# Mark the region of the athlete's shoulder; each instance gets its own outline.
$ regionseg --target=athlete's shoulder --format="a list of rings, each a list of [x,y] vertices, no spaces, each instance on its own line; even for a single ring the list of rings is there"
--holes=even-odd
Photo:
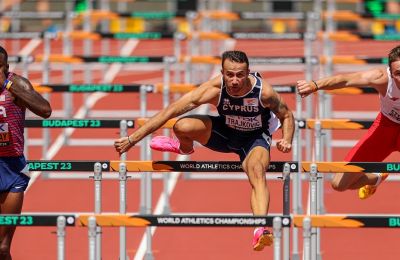
[[[386,68],[376,68],[374,69],[373,69],[362,72],[362,77],[372,84],[387,84],[388,82],[388,73]]]
[[[14,83],[12,84],[17,84],[21,86],[26,89],[32,89],[33,87],[30,81],[26,78],[18,74],[11,72],[10,72],[8,76],[8,79]]]
[[[218,88],[221,88],[222,84],[222,76],[216,76],[211,79],[200,85],[202,86]]]

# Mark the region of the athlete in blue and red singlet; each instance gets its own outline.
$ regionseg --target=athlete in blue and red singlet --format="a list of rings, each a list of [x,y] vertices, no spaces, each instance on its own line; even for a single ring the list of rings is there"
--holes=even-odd
[[[8,59],[8,55],[5,49],[0,46],[0,146],[0,214],[20,214],[23,202],[24,192],[28,185],[29,177],[23,173],[26,163],[24,155],[24,132],[25,110],[27,108],[39,116],[46,118],[50,116],[52,111],[49,103],[38,93],[33,88],[30,82],[26,79],[9,71]],[[11,259],[10,249],[13,235],[15,231],[15,226],[0,226],[0,259]]]
[[[251,185],[251,207],[254,215],[267,215],[269,205],[269,194],[265,174],[270,162],[271,135],[282,125],[282,139],[277,140],[276,145],[281,152],[287,153],[291,151],[291,147],[294,129],[294,121],[292,113],[279,95],[275,92],[271,86],[256,73],[250,73],[247,55],[240,51],[227,51],[222,54],[222,76],[218,76],[204,83],[164,109],[129,136],[115,141],[114,146],[119,153],[125,152],[146,136],[152,133],[165,124],[169,119],[180,116],[189,111],[194,109],[203,104],[210,104],[215,106],[219,112],[219,116],[201,115],[191,115],[180,118],[173,127],[177,140],[161,136],[153,138],[150,147],[157,150],[186,154],[193,153],[193,142],[195,141],[215,151],[228,153],[232,152],[238,154]],[[272,234],[262,226],[255,230],[253,238],[253,250],[260,251],[267,245],[272,245]]]
[[[329,90],[343,88],[351,86],[356,87],[374,87],[379,94],[380,104],[380,111],[376,119],[368,131],[361,139],[349,152],[345,158],[345,161],[354,162],[381,162],[393,152],[400,151],[400,45],[390,51],[388,57],[389,62],[388,67],[378,68],[370,70],[353,73],[341,74],[309,82],[303,80],[297,81],[297,86],[299,94],[304,97],[318,90]],[[332,186],[335,190],[342,191],[349,189],[359,189],[358,195],[360,199],[366,199],[375,193],[378,186],[381,182],[387,178],[388,173],[369,173],[365,174],[337,173],[333,179]]]

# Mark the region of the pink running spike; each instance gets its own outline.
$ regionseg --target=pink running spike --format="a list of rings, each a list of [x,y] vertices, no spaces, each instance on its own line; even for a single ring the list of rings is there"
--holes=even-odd
[[[270,246],[273,242],[273,236],[271,232],[265,228],[263,227],[259,227],[254,230],[253,243],[253,250],[258,251],[259,251],[263,250],[265,246]]]
[[[180,154],[185,155],[190,154],[194,152],[194,150],[188,153],[184,153],[179,149],[180,145],[180,144],[179,140],[175,139],[165,136],[157,136],[153,138],[152,139],[150,143],[150,147],[155,150],[165,152],[171,152]]]

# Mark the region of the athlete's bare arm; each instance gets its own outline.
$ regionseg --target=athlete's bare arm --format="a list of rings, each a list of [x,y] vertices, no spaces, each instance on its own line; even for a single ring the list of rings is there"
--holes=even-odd
[[[282,125],[282,139],[277,141],[277,147],[279,151],[286,152],[290,152],[293,138],[294,130],[295,127],[293,114],[279,94],[272,88],[273,87],[263,80],[263,90],[262,94],[261,99],[264,105],[270,109],[279,119]]]
[[[46,118],[50,117],[52,110],[50,105],[48,101],[42,97],[39,93],[35,91],[29,80],[22,77],[14,74],[10,80],[12,83],[8,90],[14,98],[14,103],[21,107],[27,108],[34,113],[39,116]],[[8,73],[8,66],[2,66],[0,70],[0,83],[2,87],[7,79]]]
[[[364,71],[352,73],[340,74],[316,80],[315,79],[315,83],[301,80],[297,81],[297,89],[299,94],[303,97],[305,97],[314,92],[318,90],[329,90],[344,88],[349,87],[372,87],[376,89],[380,94],[385,94],[388,81],[388,78],[386,70],[382,68],[383,69],[379,69],[375,69]],[[317,89],[315,84],[316,83],[319,89]]]
[[[118,139],[114,142],[114,146],[119,153],[122,153],[127,151],[134,145],[148,135],[159,129],[163,125],[170,119],[180,116],[198,107],[203,104],[211,104],[216,105],[218,101],[221,83],[221,76],[212,79],[204,83],[197,88],[185,94],[179,99],[168,106],[149,119],[146,123],[129,136],[129,139],[126,137]]]
[[[15,74],[11,80],[13,83],[9,90],[14,97],[14,103],[21,107],[25,107],[37,115],[43,118],[47,118],[51,116],[52,109],[48,101],[43,97],[36,91],[34,89],[30,82],[26,79]]]

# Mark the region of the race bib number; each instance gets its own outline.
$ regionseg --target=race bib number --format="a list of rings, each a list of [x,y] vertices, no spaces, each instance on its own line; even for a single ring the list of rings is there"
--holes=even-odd
[[[10,135],[8,125],[8,123],[0,123],[0,146],[6,146],[10,144]]]
[[[262,124],[261,115],[260,115],[253,117],[249,117],[235,116],[227,115],[226,118],[226,124],[231,128],[242,131],[251,131],[256,130],[262,128]]]

